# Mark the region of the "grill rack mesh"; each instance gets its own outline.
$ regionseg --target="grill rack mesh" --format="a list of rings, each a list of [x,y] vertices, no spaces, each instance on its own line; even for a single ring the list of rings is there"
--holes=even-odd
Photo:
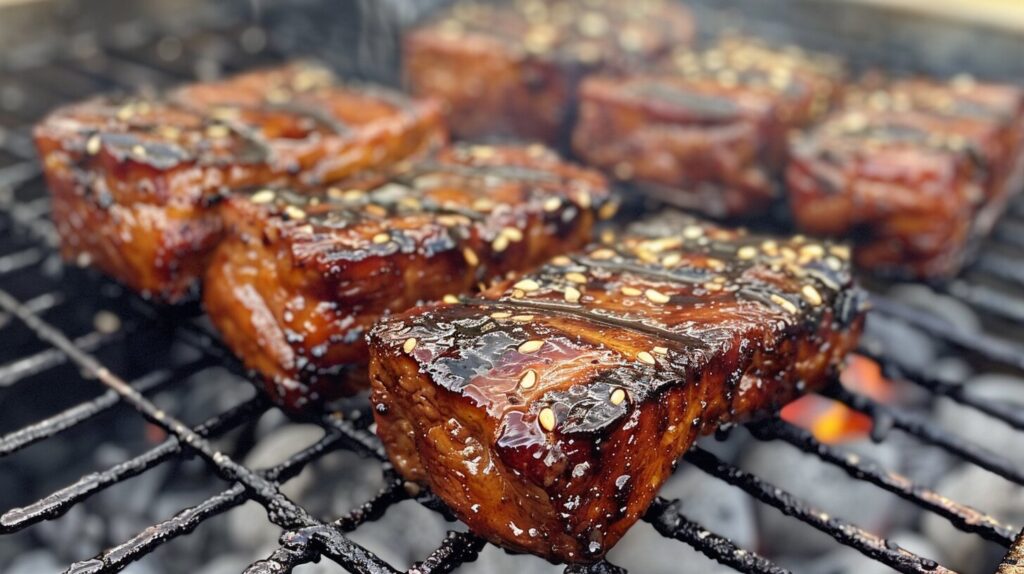
[[[51,291],[18,296],[2,287],[5,278],[39,274],[57,239],[48,218],[48,203],[28,141],[27,127],[48,105],[82,96],[75,83],[88,83],[96,89],[133,88],[139,81],[163,85],[187,79],[190,67],[153,60],[150,49],[157,38],[152,36],[133,46],[111,46],[81,59],[57,58],[18,76],[27,91],[42,103],[0,128],[0,152],[11,156],[0,168],[0,234],[17,240],[0,244],[0,332],[23,327],[46,345],[28,354],[2,355],[0,390],[69,362],[107,388],[101,395],[0,437],[0,458],[51,438],[125,402],[169,437],[152,449],[100,472],[93,473],[33,503],[0,514],[0,535],[21,531],[42,521],[56,519],[89,496],[187,453],[196,454],[230,487],[88,560],[70,566],[68,572],[117,572],[171,539],[188,534],[204,521],[252,499],[266,508],[270,520],[284,530],[279,549],[249,567],[248,572],[281,572],[325,556],[353,572],[396,572],[392,566],[345,536],[363,524],[380,518],[393,505],[409,498],[450,517],[443,505],[428,492],[402,481],[392,470],[376,437],[369,430],[369,411],[358,408],[318,420],[326,435],[274,467],[254,471],[214,448],[212,440],[271,409],[262,398],[249,399],[191,428],[158,407],[145,395],[216,365],[227,365],[240,375],[244,373],[202,322],[189,318],[174,320],[174,337],[201,352],[200,357],[126,381],[107,368],[98,354],[128,337],[137,337],[160,312],[129,296],[125,296],[136,320],[113,334],[95,330],[72,336],[47,317],[77,304],[66,280]],[[776,419],[747,426],[758,440],[781,440],[849,473],[949,520],[953,525],[1010,549],[1004,567],[1021,554],[1021,543],[1014,544],[1014,530],[977,510],[961,505],[876,465],[820,443],[803,430]],[[683,460],[900,572],[948,572],[944,567],[808,505],[797,497],[727,463],[698,447],[686,454]],[[322,522],[280,492],[278,486],[299,473],[310,462],[341,448],[382,464],[385,486],[373,497],[332,522]],[[878,441],[893,427],[1024,485],[1024,473],[1002,457],[956,437],[916,414],[848,392],[836,382],[825,394],[873,417]],[[784,569],[685,518],[679,502],[658,498],[643,518],[664,536],[684,542],[716,561],[747,573],[783,573]],[[971,354],[1020,370],[1024,368],[1024,349],[1000,338],[961,331],[933,316],[876,296],[875,311],[908,323]],[[960,386],[898,368],[877,349],[866,348],[861,353],[880,362],[891,375],[1024,429],[1024,417],[1017,411],[964,394]],[[449,572],[476,558],[486,543],[474,534],[451,532],[411,572]],[[985,253],[975,269],[1016,285],[1023,285],[1024,267],[1003,255]],[[269,49],[251,53],[240,52],[222,60],[223,70],[234,70],[280,59]],[[1003,244],[1020,249],[1019,218],[1004,223],[994,237]],[[956,295],[989,288],[963,279],[943,288]],[[567,572],[622,572],[620,568],[605,562],[589,567],[568,567]],[[1020,320],[1007,306],[982,309],[1006,320]],[[226,38],[246,32],[228,25],[215,33]],[[1024,212],[1020,205],[1010,212],[1016,217]]]

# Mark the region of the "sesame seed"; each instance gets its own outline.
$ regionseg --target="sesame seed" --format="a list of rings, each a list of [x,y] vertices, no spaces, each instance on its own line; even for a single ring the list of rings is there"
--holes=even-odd
[[[502,319],[511,317],[511,313],[507,312],[495,312],[490,315],[493,318],[498,319]]]
[[[775,303],[791,314],[796,314],[798,311],[797,307],[789,300],[777,294],[773,293],[770,296],[771,301]]]
[[[544,345],[544,341],[540,340],[530,340],[521,344],[517,349],[520,353],[524,354],[528,354],[533,353],[537,351]]]
[[[492,249],[496,252],[500,253],[507,249],[509,245],[509,239],[504,235],[499,235],[491,244]]]
[[[416,338],[409,338],[405,340],[403,345],[403,349],[405,353],[411,353],[416,347],[418,342]]]
[[[523,314],[517,315],[512,317],[512,320],[518,322],[529,322],[533,320],[534,316],[531,314]]]
[[[752,246],[743,246],[737,250],[737,257],[742,260],[746,260],[753,259],[757,254],[757,249]]]
[[[98,134],[90,137],[87,141],[86,146],[86,150],[89,155],[95,155],[100,151],[102,142],[100,137]]]
[[[442,299],[443,302],[447,304],[456,304],[460,301],[458,297],[452,294],[446,294]]]
[[[536,281],[529,279],[525,279],[516,283],[513,287],[517,289],[521,290],[525,292],[530,292],[538,290],[540,286]]]
[[[610,402],[614,405],[618,405],[624,402],[626,398],[626,393],[622,388],[617,388],[610,394]]]
[[[761,244],[761,248],[766,254],[773,255],[777,254],[777,243],[773,240],[766,240]]]
[[[132,153],[142,158],[146,157],[147,153],[145,147],[141,145],[134,145],[131,149]]]
[[[817,244],[808,244],[801,247],[800,252],[801,255],[810,259],[816,259],[820,258],[825,255],[824,249],[821,245]]]
[[[842,245],[838,245],[834,246],[831,246],[829,250],[832,255],[834,255],[840,259],[845,260],[849,259],[850,255],[850,250],[848,246]]]
[[[390,235],[387,233],[379,233],[373,236],[372,241],[375,244],[381,244],[386,243],[390,241]]]
[[[489,211],[493,209],[495,205],[493,201],[487,198],[479,198],[474,201],[472,205],[473,209],[480,211]]]
[[[539,412],[538,419],[540,424],[544,430],[549,431],[555,430],[556,422],[556,418],[552,409],[545,407]]]
[[[557,210],[561,207],[562,203],[561,199],[557,197],[552,197],[544,201],[543,209],[548,212],[552,212]]]
[[[551,260],[552,264],[560,266],[566,266],[571,264],[572,260],[565,256],[558,256]]]
[[[526,296],[524,291],[515,288],[511,294],[511,297],[515,299],[520,299]]]
[[[538,379],[537,373],[532,369],[527,371],[519,378],[519,386],[523,389],[529,389],[533,387],[536,383]]]
[[[228,127],[221,124],[210,125],[206,130],[206,133],[209,137],[218,139],[227,137],[231,133]]]
[[[463,255],[466,262],[471,266],[475,266],[479,264],[479,259],[476,253],[470,247],[465,247],[463,250]]]
[[[642,294],[642,291],[634,287],[624,286],[620,290],[623,295],[630,296],[638,296]]]
[[[644,293],[647,299],[654,303],[659,304],[664,304],[669,302],[670,297],[654,289],[647,289]]]
[[[697,225],[689,225],[683,229],[683,237],[687,239],[695,239],[700,237],[704,235],[704,231],[703,228]]]
[[[605,220],[611,219],[617,212],[619,208],[618,202],[613,201],[609,201],[604,204],[598,211],[598,215],[600,219]]]
[[[575,303],[579,301],[582,295],[580,291],[572,286],[566,288],[564,293],[564,297],[566,301],[571,303]]]
[[[791,248],[787,247],[783,247],[780,251],[781,256],[788,261],[795,261],[797,258],[797,253]]]
[[[638,360],[649,365],[655,365],[656,361],[652,354],[646,351],[640,351],[636,356],[637,360]]]
[[[496,155],[496,151],[494,148],[487,146],[474,146],[471,150],[471,154],[475,159],[484,160],[490,159]]]
[[[652,349],[652,352],[658,354],[663,355],[667,355],[668,351],[667,347],[659,346],[657,346]]]
[[[284,211],[285,215],[291,219],[300,220],[306,218],[306,213],[301,209],[297,207],[292,205],[288,205]]]
[[[825,263],[831,270],[835,271],[839,271],[842,267],[842,262],[837,258],[833,256],[830,256],[824,259]]]
[[[523,237],[522,233],[519,229],[511,227],[507,227],[501,230],[501,235],[508,238],[511,242],[517,242],[522,241]]]
[[[609,259],[615,256],[616,254],[613,250],[604,248],[593,251],[590,255],[593,259],[602,260]]]
[[[720,291],[723,289],[723,285],[719,283],[713,282],[706,282],[703,286],[707,291],[714,292]]]
[[[678,253],[672,253],[662,258],[662,265],[671,267],[676,265],[680,263],[683,257]]]
[[[570,272],[565,275],[565,277],[568,281],[579,284],[584,284],[588,282],[587,278],[584,274],[577,272]]]
[[[816,288],[810,285],[804,285],[801,290],[801,294],[806,301],[812,305],[817,306],[823,303],[822,297]]]
[[[592,201],[591,196],[589,192],[585,190],[581,190],[578,195],[578,199],[577,200],[580,207],[584,209],[588,209],[592,206]]]
[[[260,204],[269,203],[275,199],[275,195],[274,191],[270,190],[261,190],[251,196],[250,201],[253,203]]]

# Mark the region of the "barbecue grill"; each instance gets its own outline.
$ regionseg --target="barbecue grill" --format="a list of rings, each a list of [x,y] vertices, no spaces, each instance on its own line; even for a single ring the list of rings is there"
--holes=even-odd
[[[0,462],[11,465],[26,448],[47,449],[47,443],[76,432],[82,444],[109,439],[99,421],[132,417],[134,431],[157,433],[164,440],[105,469],[89,473],[39,499],[1,510],[0,534],[13,536],[60,517],[103,491],[157,467],[196,457],[205,464],[209,489],[226,482],[224,489],[92,557],[72,564],[67,573],[117,572],[218,515],[254,500],[282,533],[279,548],[251,565],[246,572],[282,572],[326,558],[355,573],[396,572],[397,568],[347,535],[382,516],[394,505],[410,499],[449,518],[449,513],[431,493],[399,479],[372,430],[366,400],[354,399],[314,422],[324,429],[323,437],[270,468],[249,468],[238,461],[256,439],[248,429],[272,407],[254,392],[197,424],[186,423],[196,415],[157,405],[154,394],[178,387],[225,367],[232,375],[214,380],[223,397],[244,396],[246,374],[195,309],[157,308],[95,275],[58,264],[46,190],[30,146],[29,128],[49,108],[95,92],[165,85],[271,63],[312,48],[343,70],[363,76],[394,79],[394,32],[431,6],[419,4],[357,2],[343,9],[326,2],[302,2],[288,10],[275,4],[198,6],[186,21],[154,19],[143,12],[115,25],[75,30],[71,15],[87,10],[85,4],[61,4],[61,17],[47,20],[51,35],[8,52],[0,62],[0,364]],[[872,290],[873,316],[913,327],[949,352],[994,372],[1024,374],[1024,298],[1024,201],[1017,200],[981,250],[977,263],[959,278],[932,288],[976,310],[986,329],[974,329],[888,295],[881,284]],[[1024,536],[1014,528],[870,461],[823,442],[804,429],[778,418],[746,425],[755,440],[781,442],[948,521],[959,530],[1006,548],[999,574],[1024,573]],[[814,507],[798,492],[786,491],[726,460],[707,444],[688,451],[681,466],[698,469],[898,572],[950,572],[945,566]],[[943,73],[972,62],[927,60],[924,49],[900,51],[897,59],[882,45],[829,28],[819,0],[774,1],[754,4],[755,20],[743,23],[759,33],[847,51],[858,68],[878,64]],[[872,418],[872,439],[882,442],[899,432],[1022,486],[1024,470],[1007,457],[945,430],[922,411],[874,400],[835,382],[822,394]],[[339,449],[350,451],[382,469],[385,486],[375,495],[341,515],[324,520],[283,494],[280,487],[313,462]],[[690,519],[680,501],[657,498],[644,518],[656,531],[740,572],[778,574],[789,570]],[[1024,411],[1007,402],[980,398],[959,381],[914,368],[868,333],[858,353],[879,363],[887,377],[928,393],[927,403],[946,398],[1024,432]],[[474,561],[486,543],[471,533],[452,531],[409,572],[450,572]],[[736,25],[733,3],[697,3],[697,16],[714,27]],[[1005,64],[986,60],[984,74],[1011,78],[1020,62],[1004,56]],[[990,35],[997,56],[1024,42],[1024,37],[1007,32]],[[604,562],[588,567],[570,566],[566,572],[625,572],[622,567]],[[148,444],[136,436],[117,436],[128,445]],[[951,26],[963,37],[964,24],[933,22],[932,26]],[[718,439],[734,440],[723,430]]]

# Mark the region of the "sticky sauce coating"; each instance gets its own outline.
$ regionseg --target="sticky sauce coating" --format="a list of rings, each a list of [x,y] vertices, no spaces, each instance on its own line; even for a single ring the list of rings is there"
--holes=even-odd
[[[595,172],[567,164],[544,146],[500,146],[458,145],[425,159],[400,165],[387,177],[367,178],[348,187],[331,187],[319,194],[297,194],[282,188],[263,188],[225,201],[222,210],[229,233],[212,258],[205,281],[204,305],[229,346],[252,369],[261,374],[272,397],[291,411],[300,411],[366,386],[365,380],[348,376],[352,366],[366,366],[365,332],[380,316],[407,309],[421,301],[448,299],[494,277],[536,266],[556,254],[578,248],[589,240],[596,218],[614,213],[604,178]]]
[[[448,107],[448,120],[455,135],[465,138],[510,136],[542,141],[552,145],[565,143],[580,77],[596,71],[622,71],[647,65],[679,46],[689,45],[694,32],[692,15],[679,3],[665,0],[643,0],[624,3],[611,0],[568,0],[548,3],[542,0],[515,0],[504,3],[461,1],[402,38],[406,83],[413,94],[440,98]]]
[[[1024,92],[1016,87],[978,83],[967,77],[944,82],[911,79],[892,81],[878,80],[850,94],[844,107],[829,116],[819,127],[795,139],[786,179],[795,218],[800,228],[813,235],[856,236],[854,258],[860,267],[884,274],[912,278],[940,278],[953,276],[969,258],[972,244],[988,233],[1010,197],[1024,186]]]
[[[650,70],[623,78],[616,75],[599,75],[586,78],[581,87],[579,118],[573,130],[572,145],[575,154],[585,162],[645,190],[671,204],[718,217],[760,214],[779,195],[776,182],[785,163],[788,132],[810,125],[828,110],[840,92],[843,70],[837,60],[824,55],[808,53],[794,47],[770,47],[759,42],[728,37],[705,50],[678,49]]]
[[[58,109],[36,126],[35,139],[53,198],[53,217],[61,238],[61,253],[69,260],[96,267],[144,295],[166,303],[180,301],[193,289],[210,251],[220,238],[221,224],[215,205],[229,191],[260,185],[288,185],[301,189],[348,178],[359,172],[379,169],[438,147],[446,138],[437,103],[416,100],[374,87],[341,83],[323,67],[297,62],[281,67],[248,73],[212,83],[188,85],[162,95],[99,98]]]
[[[677,460],[696,437],[726,422],[746,420],[823,385],[855,343],[862,325],[862,297],[851,281],[848,248],[801,238],[761,237],[715,227],[687,217],[672,215],[636,224],[630,235],[610,245],[596,245],[574,254],[553,258],[536,273],[498,283],[477,296],[450,303],[427,305],[384,320],[370,332],[371,380],[378,430],[397,469],[408,479],[427,484],[476,532],[506,547],[561,561],[587,562],[599,559],[643,513]]]

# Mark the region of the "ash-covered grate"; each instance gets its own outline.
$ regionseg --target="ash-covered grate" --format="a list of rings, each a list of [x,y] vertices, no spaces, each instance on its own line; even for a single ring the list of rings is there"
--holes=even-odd
[[[73,573],[118,572],[175,538],[185,536],[213,517],[253,500],[265,509],[268,519],[282,530],[279,549],[248,567],[248,572],[281,573],[326,557],[352,572],[397,572],[396,568],[346,535],[409,499],[450,518],[449,512],[427,491],[399,479],[370,428],[372,420],[365,401],[315,421],[325,431],[321,438],[278,464],[260,469],[248,468],[219,446],[219,439],[255,421],[273,407],[258,397],[241,400],[193,426],[155,404],[152,394],[218,367],[228,367],[238,379],[245,376],[202,319],[179,311],[156,309],[87,272],[64,269],[55,261],[56,236],[49,220],[49,202],[29,143],[30,125],[51,107],[98,91],[167,85],[187,79],[278,61],[263,29],[219,21],[201,33],[170,36],[155,30],[92,43],[82,42],[68,54],[57,51],[27,67],[0,75],[0,100],[7,98],[0,115],[0,348],[0,402],[26,384],[60,376],[60,389],[73,397],[91,393],[89,399],[71,401],[59,412],[41,419],[19,421],[0,438],[0,461],[29,447],[82,429],[90,422],[112,414],[142,418],[165,439],[102,471],[92,472],[38,500],[1,510],[0,535],[10,535],[61,517],[100,492],[166,464],[196,455],[228,487],[66,569]],[[1015,529],[878,464],[821,442],[810,433],[779,418],[747,425],[756,440],[784,443],[940,517],[958,529],[1008,549],[999,572],[1018,572],[1024,549]],[[685,455],[684,462],[899,572],[950,572],[946,567],[817,508],[805,500],[699,446]],[[1013,333],[1020,329],[1024,299],[1013,295],[1024,283],[1024,202],[1019,202],[994,236],[994,245],[964,277],[940,288]],[[1024,472],[1014,461],[943,429],[926,415],[846,390],[837,380],[823,395],[871,417],[873,439],[884,442],[893,429],[1023,486]],[[316,460],[343,449],[383,468],[383,487],[373,497],[326,522],[282,493],[281,486]],[[1024,373],[1024,345],[988,331],[969,328],[887,297],[875,296],[873,314],[910,325],[980,364],[1008,372]],[[681,501],[657,498],[644,518],[663,537],[684,542],[715,561],[742,572],[780,574],[786,569],[687,518]],[[881,364],[887,376],[980,412],[1019,431],[1024,430],[1024,416],[1018,408],[966,392],[964,384],[916,371],[897,359],[898,352],[867,339],[860,354]],[[451,531],[410,572],[448,572],[476,559],[486,543],[471,533]],[[605,562],[589,567],[568,567],[567,572],[622,572],[621,568]]]

